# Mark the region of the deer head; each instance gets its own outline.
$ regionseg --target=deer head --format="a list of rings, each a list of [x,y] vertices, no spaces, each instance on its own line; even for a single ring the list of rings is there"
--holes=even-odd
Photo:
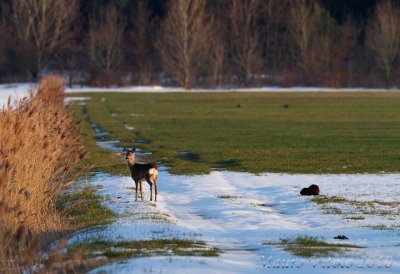
[[[134,148],[130,149],[126,149],[124,146],[123,151],[125,153],[125,157],[126,159],[130,164],[134,164],[135,162],[135,153],[136,149]]]

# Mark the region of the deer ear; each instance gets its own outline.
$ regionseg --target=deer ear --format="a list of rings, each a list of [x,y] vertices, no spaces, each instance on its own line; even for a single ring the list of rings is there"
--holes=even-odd
[[[132,152],[135,152],[136,150],[136,148],[132,148]]]
[[[125,148],[124,146],[122,152],[127,152],[126,146]]]

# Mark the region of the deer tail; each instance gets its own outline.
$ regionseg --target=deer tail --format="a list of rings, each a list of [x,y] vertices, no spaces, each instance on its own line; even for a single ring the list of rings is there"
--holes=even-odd
[[[156,178],[158,174],[158,170],[157,166],[150,168],[148,172],[148,174],[151,176],[155,176]]]

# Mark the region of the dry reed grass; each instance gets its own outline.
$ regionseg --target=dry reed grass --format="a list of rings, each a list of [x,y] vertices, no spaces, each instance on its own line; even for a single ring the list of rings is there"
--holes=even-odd
[[[62,79],[54,75],[41,82],[37,92],[32,92],[30,98],[24,98],[14,105],[9,102],[8,106],[0,110],[0,253],[0,272],[19,269],[32,264],[38,251],[46,241],[47,235],[67,229],[68,225],[61,213],[57,211],[56,202],[61,192],[66,189],[73,178],[78,161],[85,157],[85,152],[80,144],[79,137],[74,128],[74,123],[64,107],[64,85]]]

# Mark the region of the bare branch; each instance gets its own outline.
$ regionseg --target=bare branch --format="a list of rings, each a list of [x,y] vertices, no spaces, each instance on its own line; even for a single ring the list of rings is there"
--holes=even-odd
[[[32,70],[35,77],[47,63],[49,57],[53,55],[59,47],[68,42],[74,34],[72,24],[78,12],[78,0],[48,0],[44,1],[40,0],[13,0],[12,4],[14,24],[18,34],[22,41],[34,48],[34,52],[35,58],[32,62]]]
[[[376,61],[381,70],[384,72],[385,78],[385,83],[387,88],[391,84],[394,65],[398,57],[400,42],[400,8],[389,0],[385,0],[385,1],[377,5],[374,14],[374,16],[368,28],[367,43],[368,47],[374,52]]]
[[[194,78],[205,63],[206,57],[208,53],[210,34],[210,24],[206,24],[205,5],[207,0],[176,0],[171,2],[166,19],[163,23],[161,30],[161,35],[157,45],[166,72],[176,77],[185,89],[189,89]]]
[[[237,73],[244,82],[248,79],[261,67],[262,63],[260,43],[260,30],[257,21],[260,15],[261,0],[232,0],[229,12],[230,24],[230,31],[231,35],[230,39],[231,49],[231,57],[236,68]]]
[[[124,28],[125,24],[120,14],[115,6],[107,6],[99,10],[99,13],[90,17],[89,32],[89,52],[91,60],[101,69],[107,72],[109,72],[117,68],[121,62],[123,57],[122,54],[122,43]]]

